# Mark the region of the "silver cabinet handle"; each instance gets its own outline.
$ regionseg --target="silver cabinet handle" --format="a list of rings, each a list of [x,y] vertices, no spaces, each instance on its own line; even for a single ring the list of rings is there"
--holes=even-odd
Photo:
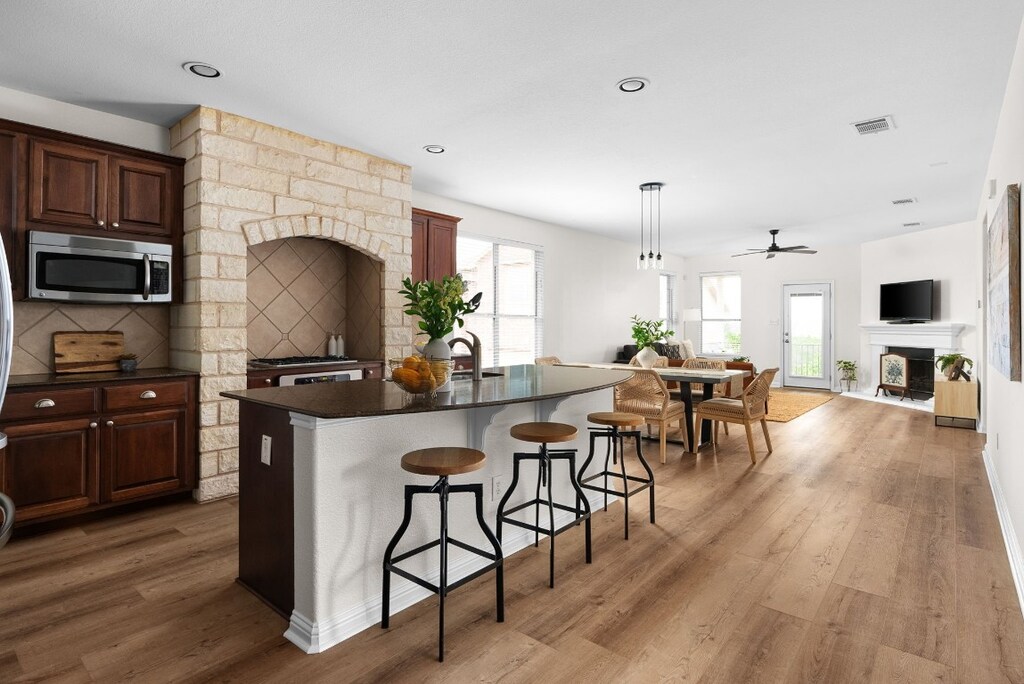
[[[272,384],[272,379],[268,378],[267,377],[264,381],[264,383],[268,385]]]
[[[140,399],[155,399],[157,396],[154,390],[147,390],[142,392],[139,396]]]
[[[97,220],[97,225],[101,227],[102,227],[105,225],[105,221],[103,220]]]
[[[52,399],[46,398],[38,400],[33,406],[38,409],[51,408],[55,406],[55,403]]]
[[[111,420],[107,420],[109,421],[106,421],[106,426],[113,426],[114,424],[115,423]]]
[[[91,422],[89,425],[90,428],[94,429],[98,427],[98,424],[95,422]]]
[[[111,227],[115,229],[119,228],[119,223],[117,222],[113,222],[111,225]]]

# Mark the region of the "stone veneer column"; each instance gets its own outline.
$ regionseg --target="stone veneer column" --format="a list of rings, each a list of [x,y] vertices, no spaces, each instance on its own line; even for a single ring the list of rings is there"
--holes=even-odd
[[[307,236],[333,240],[363,252],[382,263],[384,290],[382,298],[383,344],[386,358],[411,353],[412,328],[399,293],[402,278],[411,273],[411,169],[407,166],[214,109],[200,106],[170,129],[171,153],[185,158],[184,225],[184,302],[171,310],[170,362],[173,366],[200,372],[200,476],[196,500],[206,501],[234,494],[238,488],[238,403],[219,397],[221,392],[246,387],[246,246],[289,236]]]

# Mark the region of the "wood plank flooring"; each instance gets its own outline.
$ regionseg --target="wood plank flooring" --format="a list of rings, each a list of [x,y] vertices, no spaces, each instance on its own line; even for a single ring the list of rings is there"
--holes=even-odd
[[[630,541],[622,540],[621,505],[594,514],[594,564],[582,563],[582,528],[559,537],[556,590],[547,589],[547,548],[528,548],[506,561],[506,624],[493,622],[493,579],[486,575],[452,594],[448,603],[447,660],[436,663],[436,600],[427,600],[393,617],[390,631],[373,627],[321,655],[308,657],[282,638],[286,623],[233,581],[237,568],[237,508],[233,500],[201,506],[179,503],[15,541],[0,553],[0,681],[33,681],[412,682],[436,681],[657,682],[1024,682],[1024,626],[980,453],[984,437],[970,431],[935,427],[928,413],[840,397],[791,422],[769,424],[776,453],[763,457],[751,467],[743,434],[723,436],[718,453],[687,454],[671,446],[667,466],[656,465],[658,525],[648,523],[644,495],[634,499]]]

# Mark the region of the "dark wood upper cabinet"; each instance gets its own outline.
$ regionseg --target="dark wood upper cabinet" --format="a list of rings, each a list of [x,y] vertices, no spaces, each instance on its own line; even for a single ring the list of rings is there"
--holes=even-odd
[[[110,159],[110,175],[109,230],[143,233],[168,237],[172,235],[176,205],[174,191],[174,168],[146,161],[114,157]]]
[[[456,273],[456,250],[457,226],[461,218],[414,208],[412,214],[412,277],[414,281],[427,279],[436,280]]]
[[[108,157],[106,153],[67,143],[41,140],[30,140],[29,208],[28,221],[74,227],[103,228],[107,219],[107,208]]]
[[[2,237],[11,274],[13,294],[15,299],[22,299],[24,295],[24,263],[23,244],[17,227],[20,223],[18,213],[19,209],[17,200],[18,196],[19,178],[24,175],[19,173],[26,143],[26,136],[22,134],[0,131],[0,237]]]

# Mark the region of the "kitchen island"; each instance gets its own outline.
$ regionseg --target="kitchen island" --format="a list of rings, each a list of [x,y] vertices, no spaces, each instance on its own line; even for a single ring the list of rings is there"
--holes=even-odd
[[[492,523],[499,497],[493,494],[509,483],[513,452],[530,448],[507,435],[510,426],[523,421],[552,420],[577,425],[582,436],[565,447],[588,449],[586,414],[612,407],[612,387],[628,378],[632,371],[521,365],[502,368],[478,381],[454,379],[451,391],[430,399],[409,395],[390,382],[371,380],[268,388],[222,393],[240,402],[239,461],[239,581],[291,621],[285,636],[308,653],[317,653],[380,621],[381,567],[385,546],[401,520],[404,484],[430,484],[400,469],[399,460],[405,451],[434,446],[471,446],[488,454],[486,468],[465,477],[467,482],[480,481],[491,495],[486,512]],[[438,511],[417,509],[406,538],[411,548],[437,537]],[[431,594],[404,580],[393,583],[391,605],[394,613]],[[452,529],[472,531],[475,514],[469,497],[453,497],[450,509]],[[466,575],[484,562],[480,557],[452,548],[449,564],[450,577]],[[436,558],[410,559],[410,571],[436,581],[438,570]],[[526,531],[502,539],[506,556],[532,542],[532,534]],[[564,488],[555,488],[555,498],[570,501],[574,495],[566,478],[558,478]],[[464,541],[482,545],[484,536],[475,530]]]

